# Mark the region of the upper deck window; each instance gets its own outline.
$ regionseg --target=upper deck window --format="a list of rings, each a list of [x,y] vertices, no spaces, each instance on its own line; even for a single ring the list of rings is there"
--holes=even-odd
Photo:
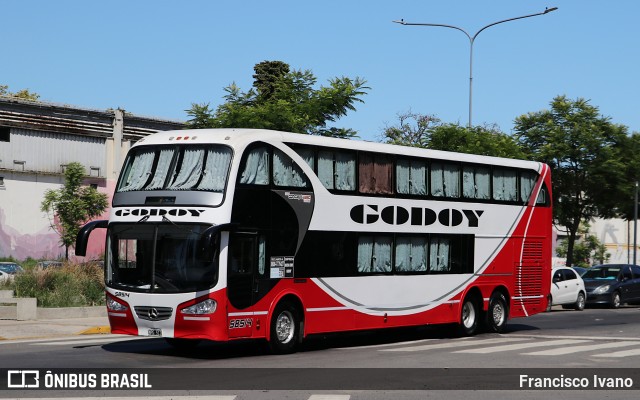
[[[232,155],[231,149],[225,146],[145,146],[131,151],[127,158],[117,191],[120,192],[162,190],[189,190],[223,192],[225,187]]]

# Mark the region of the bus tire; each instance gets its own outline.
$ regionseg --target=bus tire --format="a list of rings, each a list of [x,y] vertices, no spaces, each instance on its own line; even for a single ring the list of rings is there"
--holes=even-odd
[[[460,333],[464,336],[472,336],[477,333],[481,314],[481,309],[478,301],[475,296],[467,295],[464,300],[461,308],[459,325]]]
[[[490,298],[485,322],[488,332],[497,333],[502,333],[505,329],[508,319],[509,307],[506,299],[503,293],[499,292],[494,292]]]
[[[289,302],[283,301],[277,305],[273,313],[270,326],[270,336],[269,345],[272,352],[276,354],[286,354],[295,352],[300,336],[300,320],[299,313],[296,307]]]

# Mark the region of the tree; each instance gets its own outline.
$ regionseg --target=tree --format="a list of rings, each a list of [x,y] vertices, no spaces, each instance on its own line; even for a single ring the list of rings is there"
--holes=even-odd
[[[82,180],[85,175],[85,169],[80,163],[72,162],[65,168],[65,182],[63,187],[57,190],[50,189],[46,191],[41,206],[41,210],[53,216],[51,220],[51,228],[59,234],[61,243],[65,248],[65,258],[68,259],[69,253],[69,247],[73,245],[82,224],[102,214],[108,205],[107,195],[98,192],[95,188],[88,186],[81,186]]]
[[[363,102],[361,98],[369,88],[365,86],[366,82],[359,78],[352,79],[345,77],[330,79],[329,85],[314,89],[317,79],[310,70],[289,72],[289,65],[280,61],[265,61],[254,66],[254,79],[253,88],[244,93],[234,82],[226,88],[225,102],[217,107],[215,111],[211,110],[208,104],[192,104],[192,108],[186,111],[191,118],[186,125],[191,128],[256,128],[280,130],[308,134],[342,137],[352,137],[358,133],[351,129],[328,127],[328,123],[333,122],[354,110],[356,102]]]
[[[470,128],[451,123],[441,123],[439,119],[433,116],[416,113],[410,111],[398,114],[399,124],[394,126],[387,126],[383,133],[388,143],[427,148],[438,150],[512,158],[526,158],[525,154],[512,137],[500,132],[495,126],[478,126]]]
[[[624,187],[627,180],[622,148],[627,141],[626,127],[611,123],[608,118],[601,116],[597,107],[590,105],[586,99],[569,100],[564,96],[557,96],[551,103],[551,109],[527,114],[516,118],[515,125],[516,138],[532,159],[547,163],[552,169],[554,222],[565,227],[568,233],[567,252],[567,265],[571,266],[573,262],[574,247],[581,221],[590,220],[595,217],[608,218],[619,216],[624,205],[620,201],[624,194]]]
[[[573,265],[585,268],[587,268],[591,266],[593,262],[597,262],[599,264],[603,264],[610,258],[611,254],[607,252],[606,246],[594,235],[590,234],[589,230],[590,226],[587,222],[583,221],[578,231],[578,236],[579,238],[574,245],[572,253]],[[556,249],[556,253],[559,257],[568,258],[568,241],[562,241]]]
[[[13,93],[8,90],[9,87],[6,85],[0,85],[0,97],[10,97],[17,98],[25,100],[33,101],[37,101],[41,97],[37,93],[31,92],[27,89],[22,89],[17,92]]]

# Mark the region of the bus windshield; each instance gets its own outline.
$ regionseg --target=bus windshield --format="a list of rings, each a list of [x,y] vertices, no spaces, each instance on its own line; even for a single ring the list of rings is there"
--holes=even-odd
[[[117,188],[117,192],[165,190],[187,190],[224,192],[232,154],[231,148],[221,145],[193,145],[165,146],[142,146],[132,149],[127,158],[120,181]]]
[[[146,224],[116,224],[108,230],[105,281],[107,286],[137,292],[171,293],[190,292],[209,289],[217,283],[218,273],[219,234],[212,240],[204,240],[203,234],[209,225]]]

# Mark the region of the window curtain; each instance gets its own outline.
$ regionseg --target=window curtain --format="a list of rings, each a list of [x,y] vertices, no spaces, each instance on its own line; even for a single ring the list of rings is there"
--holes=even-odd
[[[258,267],[258,271],[260,275],[264,275],[265,274],[266,262],[266,253],[265,251],[266,243],[264,235],[259,237],[258,250],[258,255],[259,259],[258,260],[259,264]]]
[[[147,181],[152,169],[153,162],[155,157],[155,152],[152,150],[138,153],[135,157],[127,177],[126,183],[120,190],[121,192],[138,190],[142,189],[144,185]]]
[[[516,171],[496,169],[493,175],[493,196],[495,200],[510,201],[516,201],[517,197],[517,186]]]
[[[171,185],[169,185],[168,189],[183,190],[190,189],[196,185],[200,179],[203,170],[204,154],[205,154],[204,149],[185,149],[184,152],[182,162],[178,174]]]
[[[524,203],[528,202],[533,190],[536,180],[537,175],[531,172],[527,171],[521,173],[520,180],[520,200]]]
[[[339,190],[355,190],[355,156],[347,153],[336,153],[336,175],[335,188]]]
[[[458,166],[447,164],[433,163],[431,171],[431,179],[432,195],[438,197],[460,197],[460,175]]]
[[[389,272],[391,271],[391,259],[392,237],[383,237],[363,236],[359,238],[358,245],[358,272],[364,273]]]
[[[309,186],[302,172],[291,158],[279,150],[275,150],[274,153],[273,178],[276,185],[280,186],[303,187]]]
[[[318,176],[321,182],[325,188],[330,189],[334,189],[334,166],[333,153],[321,151],[318,157]]]
[[[426,258],[427,250],[426,238],[416,237],[398,237],[396,243],[396,249],[395,266],[397,271],[406,272],[426,271],[426,266],[427,262]]]
[[[225,148],[209,149],[208,151],[206,164],[204,170],[202,180],[196,189],[203,190],[207,190],[217,192],[223,192],[225,185],[231,160],[231,150]]]
[[[463,195],[465,198],[484,199],[489,199],[490,187],[490,172],[489,168],[477,167],[478,168],[470,167],[463,167]]]
[[[269,183],[269,154],[266,148],[257,148],[250,152],[246,159],[240,182],[242,184],[252,184],[265,185]]]
[[[169,168],[170,168],[174,153],[174,149],[165,149],[160,151],[160,154],[154,175],[151,182],[145,189],[148,190],[162,189],[164,187],[166,179],[169,173]]]
[[[313,171],[315,168],[315,162],[314,151],[310,149],[295,149],[295,150],[298,154],[310,167]]]
[[[358,251],[357,260],[358,264],[357,268],[359,273],[366,273],[373,272],[373,250],[374,246],[373,237],[369,236],[361,236],[358,241]]]
[[[396,189],[399,194],[411,194],[412,189],[411,178],[411,162],[407,160],[398,160],[396,168]]]
[[[450,247],[450,240],[446,238],[441,238],[435,237],[431,239],[430,248],[429,267],[430,271],[439,272],[446,272],[450,271],[451,267],[449,259]]]

